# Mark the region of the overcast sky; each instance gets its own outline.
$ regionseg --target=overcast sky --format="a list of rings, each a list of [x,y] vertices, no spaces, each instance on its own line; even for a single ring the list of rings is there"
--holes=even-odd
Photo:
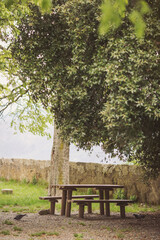
[[[46,137],[36,136],[30,133],[26,133],[22,134],[23,133],[14,134],[14,130],[9,126],[9,122],[4,121],[0,118],[0,158],[22,158],[26,159],[45,160],[50,160],[51,149],[52,147],[53,136],[52,135],[52,139],[48,140],[47,139]],[[108,161],[110,162],[108,163],[117,163],[117,159],[111,160],[108,159],[107,154],[106,156],[99,146],[95,148],[92,154],[89,151],[87,152],[81,150],[77,152],[77,148],[73,145],[71,145],[70,150],[70,161],[89,162],[95,162],[104,163]],[[51,134],[52,132],[52,127],[51,129]]]
[[[53,128],[51,125],[50,132],[52,134],[52,138],[48,140],[46,137],[42,137],[37,135],[36,136],[31,133],[20,133],[14,134],[14,130],[10,127],[10,122],[11,120],[8,116],[8,119],[4,121],[4,120],[0,118],[0,158],[22,158],[26,159],[45,160],[50,160],[51,151],[53,140]],[[121,162],[117,159],[119,158],[111,159],[107,156],[109,155],[104,154],[100,147],[95,147],[92,153],[81,150],[77,151],[77,149],[74,145],[70,145],[70,161],[88,162],[109,163],[119,163]],[[0,72],[0,80],[1,84],[6,82],[6,78]]]

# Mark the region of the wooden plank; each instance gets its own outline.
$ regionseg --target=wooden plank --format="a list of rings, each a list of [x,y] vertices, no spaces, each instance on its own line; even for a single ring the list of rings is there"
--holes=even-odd
[[[13,189],[1,189],[2,194],[13,194]]]
[[[121,218],[125,218],[125,206],[124,205],[120,205],[120,214]]]
[[[120,206],[120,214],[121,218],[125,218],[125,206],[129,205],[127,204],[129,203],[133,203],[134,201],[126,199],[102,199],[96,200],[92,199],[84,200],[78,199],[80,200],[70,200],[70,202],[73,202],[78,204],[79,206],[79,217],[84,217],[84,206],[90,203],[90,204],[93,203],[117,203],[118,206]],[[110,208],[108,213],[110,214]]]
[[[52,200],[57,199],[58,200],[63,198],[60,196],[45,196],[43,197],[39,197],[40,200]]]
[[[60,189],[67,189],[82,188],[97,188],[97,189],[101,188],[105,189],[108,188],[112,188],[110,189],[115,188],[124,188],[124,187],[123,185],[107,184],[68,184],[66,185],[56,185],[56,187],[58,187]]]
[[[85,199],[97,198],[100,196],[98,195],[73,195],[72,197],[73,199],[80,198],[87,198]],[[59,200],[63,198],[60,196],[45,196],[43,197],[39,197],[40,200],[48,200],[55,199]]]
[[[84,218],[84,204],[79,204],[79,218]]]
[[[75,200],[71,200],[71,202],[79,203],[83,203],[81,202],[86,203],[84,202],[89,203],[87,202],[96,203],[100,203],[100,202],[104,203],[108,202],[111,203],[115,203],[119,204],[121,203],[125,204],[129,203],[133,203],[135,201],[125,199],[121,200],[122,199],[86,199],[88,200],[82,199],[77,199]]]
[[[52,201],[50,205],[50,214],[54,215],[55,213],[55,201]]]
[[[105,203],[106,215],[106,216],[110,216],[110,204],[111,203],[107,202]],[[105,190],[105,200],[108,200],[109,198],[109,190]]]
[[[100,201],[99,204],[100,202],[100,214],[103,215],[104,215],[104,203]],[[104,198],[103,195],[103,190],[99,189],[99,200],[102,200]]]
[[[92,212],[92,204],[90,203],[87,204],[88,208],[88,214],[91,214]]]
[[[66,217],[70,217],[71,211],[71,200],[70,202],[68,201],[67,200],[66,211]],[[70,200],[72,199],[72,190],[68,190],[67,193],[67,199]]]
[[[97,198],[100,196],[98,195],[72,195],[72,198],[85,198],[86,199]]]
[[[65,190],[62,191],[62,195],[61,208],[61,216],[65,215],[66,205],[66,201],[67,191]]]

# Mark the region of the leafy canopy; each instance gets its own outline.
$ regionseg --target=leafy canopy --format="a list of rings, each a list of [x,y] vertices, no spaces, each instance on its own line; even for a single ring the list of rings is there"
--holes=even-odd
[[[52,0],[20,0],[22,1],[16,0],[2,0],[2,2],[7,9],[10,10],[14,10],[12,9],[16,6],[20,7],[18,6],[27,6],[28,3],[32,3],[35,4],[40,7],[41,11],[46,12],[50,12],[50,11],[52,7]]]
[[[30,13],[30,9],[28,5],[29,1],[7,0],[2,0],[0,3],[0,61],[0,80],[0,118],[7,119],[8,116],[11,116],[11,125],[14,129],[16,133],[18,128],[20,132],[30,131],[34,134],[38,134],[42,136],[50,137],[50,132],[48,132],[49,125],[53,123],[53,114],[50,113],[49,109],[45,110],[40,102],[33,103],[29,92],[26,84],[21,82],[16,76],[16,70],[17,72],[16,64],[14,64],[14,60],[12,57],[11,50],[9,46],[12,41],[13,35],[16,39],[19,33],[17,26],[21,23],[21,19],[27,14],[28,16]],[[51,8],[51,3],[49,6],[50,1],[40,1],[34,1],[38,5],[42,12],[49,12]],[[48,4],[45,6],[45,2]]]
[[[78,0],[66,1],[58,0],[53,2],[52,14],[42,14],[37,6],[30,4],[30,13],[25,15],[18,26],[19,36],[13,39],[10,48],[12,55],[12,61],[8,61],[9,70],[14,65],[14,73],[25,87],[34,102],[41,102],[45,108],[49,108],[54,114],[57,126],[61,129],[61,133],[64,138],[70,142],[76,143],[80,148],[88,148],[93,145],[103,143],[104,149],[108,152],[114,153],[117,149],[117,154],[129,156],[131,160],[134,159],[152,172],[158,172],[160,168],[159,154],[160,152],[160,108],[159,104],[160,94],[159,86],[160,84],[159,49],[160,35],[159,14],[160,10],[157,1],[146,1],[153,11],[148,15],[144,15],[146,25],[145,38],[138,41],[133,30],[134,26],[131,23],[127,13],[124,18],[121,25],[113,32],[111,32],[106,35],[99,36],[98,32],[101,13],[100,5],[102,1],[96,0]],[[126,7],[129,14],[132,10],[132,3]]]
[[[123,19],[125,19],[126,15],[128,15],[128,18],[132,23],[134,27],[134,32],[136,35],[138,39],[144,37],[146,25],[144,18],[145,15],[151,13],[151,9],[147,1],[141,0],[136,1],[120,0],[103,0],[101,8],[102,12],[100,25],[99,29],[99,33],[103,35],[118,28],[122,23]],[[131,7],[128,12],[127,10],[129,3],[133,7]]]
[[[105,34],[109,32],[110,30],[112,31],[117,28],[122,24],[122,21],[125,17],[128,9],[128,5],[132,3],[132,7],[128,17],[133,24],[134,26],[134,31],[138,39],[144,37],[145,30],[146,26],[146,24],[144,20],[144,16],[145,14],[149,14],[151,12],[151,8],[145,0],[136,0],[132,1],[126,0],[103,0],[105,1],[101,1],[101,12],[102,10],[99,29],[99,33],[101,34]],[[6,9],[11,10],[11,12],[14,12],[13,8],[18,8],[22,6],[27,6],[28,3],[32,3],[37,5],[41,10],[44,13],[49,12],[47,13],[51,12],[51,11],[53,4],[57,1],[51,0],[21,0],[23,1],[15,0],[2,0],[2,4],[4,5]]]

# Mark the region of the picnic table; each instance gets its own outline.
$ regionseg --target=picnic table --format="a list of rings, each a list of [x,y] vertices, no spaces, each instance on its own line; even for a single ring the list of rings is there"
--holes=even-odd
[[[90,203],[99,202],[100,204],[100,214],[103,215],[104,215],[104,205],[105,203],[106,215],[109,216],[110,216],[110,207],[109,192],[112,191],[117,188],[124,188],[124,186],[123,185],[107,184],[64,184],[62,185],[54,185],[52,186],[58,188],[63,191],[62,192],[61,212],[61,215],[66,215],[66,217],[70,217],[71,213],[71,203],[73,202],[77,202],[75,203],[79,204],[79,216],[82,217],[83,217],[84,211],[84,207],[85,205]],[[73,191],[75,191],[80,188],[83,189],[93,188],[99,191],[99,199],[97,200],[92,199],[78,200],[73,200],[72,195]],[[125,207],[123,206],[127,205],[127,200],[126,200],[122,202],[122,200],[115,201],[117,202],[115,203],[120,204],[121,212],[121,217],[124,217],[125,215]]]

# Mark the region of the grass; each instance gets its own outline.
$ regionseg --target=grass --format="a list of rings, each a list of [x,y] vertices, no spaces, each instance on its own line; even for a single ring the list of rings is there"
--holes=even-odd
[[[10,181],[6,181],[2,179],[0,181],[0,190],[6,188],[13,189],[13,194],[8,195],[0,193],[0,204],[2,211],[7,212],[7,211],[20,212],[36,212],[41,209],[45,209],[49,208],[49,203],[50,202],[46,201],[39,200],[39,197],[42,196],[47,195],[47,187],[44,185],[36,184],[36,185],[24,182],[20,182],[12,180]]]
[[[74,236],[76,239],[77,240],[81,240],[83,238],[83,234],[81,233],[75,233]]]
[[[14,226],[13,230],[16,231],[22,231],[22,228],[15,226]]]
[[[8,225],[13,225],[13,223],[11,221],[7,220],[6,220],[2,223]]]
[[[120,233],[118,233],[117,236],[118,239],[122,239],[126,236],[124,234]]]
[[[6,212],[12,211],[13,212],[18,212],[18,213],[22,212],[27,213],[31,212],[33,213],[43,209],[48,209],[50,206],[49,201],[44,201],[39,199],[40,196],[43,196],[47,195],[48,191],[47,186],[44,184],[40,184],[38,183],[34,184],[28,183],[24,181],[22,182],[18,182],[13,180],[9,181],[3,180],[5,179],[0,179],[0,207],[1,211]],[[154,211],[160,210],[160,206],[150,206],[145,204],[141,205],[141,204],[136,203],[134,204],[128,205],[126,208],[126,212],[136,213],[137,212],[156,212]],[[119,208],[120,207],[115,204],[110,204],[111,208],[111,212],[119,212]],[[13,194],[2,194],[1,189],[5,189],[6,188],[13,189]],[[92,205],[93,212],[99,212],[99,204],[98,203]],[[78,207],[77,204],[72,204],[72,211],[78,211]],[[56,207],[56,211],[60,212],[61,204],[57,202]],[[80,223],[81,226],[84,223]],[[82,192],[78,194],[83,194]]]
[[[35,237],[33,236],[35,236],[39,237],[44,235],[49,236],[59,236],[59,233],[57,232],[50,232],[43,231],[39,232],[31,234],[31,236]]]
[[[6,235],[10,235],[10,234],[9,230],[4,230],[0,232],[0,234]]]
[[[87,225],[83,222],[80,222],[79,225],[85,226]]]

